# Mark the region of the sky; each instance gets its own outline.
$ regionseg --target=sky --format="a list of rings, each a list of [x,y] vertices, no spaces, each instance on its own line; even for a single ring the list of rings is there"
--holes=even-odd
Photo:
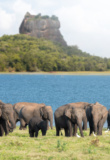
[[[59,19],[61,27],[60,26],[60,31],[68,45],[77,45],[79,49],[92,55],[110,58],[110,0],[30,0],[0,0],[0,37],[7,34],[7,35],[11,35],[18,34],[20,25],[27,11],[31,14],[36,15],[40,13],[43,15],[50,15],[48,16],[56,15]]]

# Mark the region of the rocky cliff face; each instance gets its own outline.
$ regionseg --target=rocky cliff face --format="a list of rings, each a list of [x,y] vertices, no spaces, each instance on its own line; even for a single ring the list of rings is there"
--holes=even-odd
[[[67,44],[63,38],[63,37],[60,32],[59,27],[60,29],[60,23],[57,17],[55,16],[50,17],[48,16],[41,16],[41,14],[39,14],[35,16],[36,15],[31,15],[30,13],[26,13],[26,14],[20,26],[19,31],[22,34],[27,34],[34,37],[41,38],[41,37],[45,38],[54,42],[57,42],[63,45],[67,45]]]

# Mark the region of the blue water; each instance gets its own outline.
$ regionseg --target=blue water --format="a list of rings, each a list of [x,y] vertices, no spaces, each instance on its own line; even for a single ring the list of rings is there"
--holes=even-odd
[[[44,103],[47,105],[51,105],[54,112],[61,105],[73,102],[78,102],[82,101],[84,102],[95,103],[96,101],[102,104],[107,107],[108,110],[110,107],[110,76],[96,76],[88,75],[90,76],[68,75],[22,75],[24,74],[17,75],[11,74],[13,75],[7,74],[1,74],[0,77],[0,99],[4,102],[13,104],[19,102],[31,102]],[[108,123],[105,123],[105,128],[107,124]]]

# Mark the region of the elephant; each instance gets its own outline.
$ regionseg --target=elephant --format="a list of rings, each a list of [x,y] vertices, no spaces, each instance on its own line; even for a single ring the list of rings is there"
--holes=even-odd
[[[50,122],[51,129],[53,129],[53,114],[52,107],[50,106],[46,106],[46,105],[42,103],[40,104],[36,103],[22,102],[18,103],[23,106],[22,107],[19,113],[19,117],[21,122],[21,126],[24,127],[25,127],[27,123],[28,125],[30,120],[33,116],[37,116],[42,118],[42,119],[47,121],[47,124],[49,120]],[[46,119],[45,117],[45,112],[47,115]]]
[[[16,127],[15,120],[15,112],[14,112],[12,104],[6,103],[2,103],[4,102],[0,101],[0,136],[3,136],[4,133],[4,131],[6,136],[9,132],[10,130],[12,132],[15,127]]]
[[[41,119],[43,118],[36,116],[32,118],[29,122],[29,131],[30,137],[35,137],[33,136],[38,137],[38,133],[40,129],[42,133],[42,136],[45,136],[46,135],[47,127],[47,122],[44,120]]]
[[[26,107],[30,106],[34,106],[38,104],[39,103],[35,103],[23,102],[17,102],[19,103],[15,103],[13,106],[14,109],[16,113],[16,117],[17,121],[20,121],[20,128],[18,129],[22,130],[26,129],[27,125],[27,123],[22,119],[24,118],[19,118],[19,114],[21,109],[25,106],[25,107],[28,106]],[[43,104],[41,105],[46,105],[44,104]]]
[[[75,103],[69,103],[70,106],[74,106],[74,108],[81,108],[85,109],[85,113],[86,111],[86,110],[91,104],[92,103],[84,102],[77,102]],[[87,122],[86,118],[84,122],[83,120],[83,130],[87,130]]]
[[[59,107],[60,108],[57,108],[54,114],[55,123],[56,129],[56,135],[59,136],[59,132],[63,127],[65,131],[65,136],[68,136],[67,121],[65,114],[66,109],[68,109],[70,107],[78,108],[85,109],[86,112],[86,108],[90,105],[90,103],[84,102],[77,102],[75,103],[69,103]],[[84,120],[83,118],[84,127],[86,130],[87,126],[87,119],[86,116]],[[76,131],[77,126],[75,124],[75,133]],[[71,125],[71,128],[73,128],[73,125]]]
[[[108,112],[106,107],[97,102],[95,103],[90,105],[86,110],[87,120],[88,118],[90,129],[90,134],[89,134],[90,136],[93,132],[98,135],[102,135],[102,129],[105,122],[107,120]]]
[[[5,136],[6,136],[10,133],[8,132],[13,132],[13,129],[8,127],[10,126],[10,123],[6,120],[5,120],[2,118],[0,118],[0,136],[3,136],[5,131]]]
[[[26,129],[27,124],[25,122],[23,119],[19,118],[19,113],[22,107],[24,107],[24,106],[23,102],[17,102],[19,103],[15,103],[13,106],[13,108],[15,112],[16,121],[20,121],[20,125],[19,129],[22,130],[22,129]],[[29,105],[27,104],[29,103],[25,102],[24,101],[25,105]]]
[[[78,125],[79,127],[80,133],[83,138],[84,136],[83,135],[82,126],[82,122],[86,120],[87,120],[85,109],[76,107],[75,108],[70,106],[70,107],[67,108],[65,112],[65,116],[67,117],[67,122],[66,120],[68,130],[69,136],[72,136],[72,129],[71,125],[75,124],[74,125],[74,136],[76,136],[77,128]]]
[[[110,110],[109,108],[108,113],[107,121],[108,125],[108,129],[110,129]]]

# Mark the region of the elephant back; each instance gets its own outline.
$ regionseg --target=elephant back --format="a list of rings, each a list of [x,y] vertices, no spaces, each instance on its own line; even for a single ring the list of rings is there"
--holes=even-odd
[[[57,117],[63,116],[65,114],[65,110],[70,106],[69,104],[65,104],[65,105],[58,107],[55,111],[54,116]]]
[[[33,102],[31,106],[31,102],[30,104],[29,102],[27,106],[23,106],[20,111],[19,114],[19,118],[23,119],[27,124],[29,123],[30,119],[34,116],[40,116],[40,108],[45,106],[45,104],[41,104],[35,103],[33,105]]]

